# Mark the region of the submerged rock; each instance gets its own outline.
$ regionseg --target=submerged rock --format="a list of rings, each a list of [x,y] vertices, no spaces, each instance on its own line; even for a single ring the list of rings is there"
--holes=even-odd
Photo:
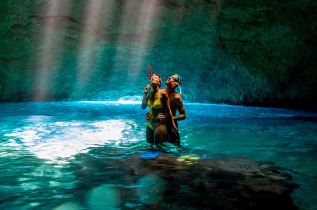
[[[85,196],[85,191],[93,186],[107,186],[117,193],[118,208],[151,208],[164,209],[168,208],[177,209],[281,209],[298,209],[293,203],[290,194],[299,186],[291,182],[291,173],[285,169],[282,169],[273,163],[256,162],[247,158],[233,157],[229,156],[202,158],[197,155],[188,154],[181,156],[179,154],[161,153],[154,159],[142,158],[143,153],[137,152],[129,154],[114,152],[112,157],[104,158],[99,158],[87,156],[79,156],[80,162],[85,166],[74,165],[77,169],[77,177],[79,181],[77,186],[78,192],[77,196]]]

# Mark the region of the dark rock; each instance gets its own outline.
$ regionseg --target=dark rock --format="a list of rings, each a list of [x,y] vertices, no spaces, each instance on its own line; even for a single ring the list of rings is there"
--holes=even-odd
[[[299,186],[291,182],[291,175],[284,169],[282,169],[272,163],[262,163],[253,161],[249,159],[236,157],[204,158],[200,159],[197,155],[189,155],[181,156],[174,154],[163,153],[153,160],[144,159],[140,158],[141,153],[136,152],[132,154],[126,154],[122,156],[118,153],[121,159],[111,158],[106,159],[80,156],[85,160],[86,167],[85,171],[94,173],[84,173],[80,170],[77,174],[79,182],[76,191],[85,191],[88,187],[97,186],[101,184],[108,183],[106,185],[114,188],[119,192],[120,198],[120,207],[124,208],[128,202],[140,207],[163,209],[169,208],[178,209],[279,209],[298,209],[293,203],[290,194]],[[141,191],[147,193],[150,197],[154,197],[152,201],[144,201],[137,193]],[[101,173],[97,175],[96,171]]]

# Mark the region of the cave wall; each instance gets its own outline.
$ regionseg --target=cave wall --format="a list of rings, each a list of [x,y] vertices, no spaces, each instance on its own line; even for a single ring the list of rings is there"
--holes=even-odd
[[[316,45],[316,2],[311,0],[302,1],[296,0],[287,1],[279,0],[267,1],[253,0],[240,1],[232,0],[102,0],[67,0],[63,1],[51,0],[26,0],[22,2],[5,0],[0,2],[0,101],[49,101],[72,100],[115,100],[123,96],[141,96],[144,87],[148,82],[147,65],[151,65],[153,72],[160,73],[164,80],[173,73],[182,75],[183,99],[189,102],[200,102],[317,109],[314,101],[317,76],[315,63],[316,55],[314,49]]]

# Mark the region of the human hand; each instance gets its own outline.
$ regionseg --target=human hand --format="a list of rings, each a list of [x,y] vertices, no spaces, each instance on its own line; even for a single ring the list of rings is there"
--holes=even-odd
[[[149,116],[149,112],[147,112],[145,116],[146,121],[149,122],[150,118]]]
[[[149,85],[148,85],[144,88],[144,92],[147,93],[150,91],[151,86]]]
[[[174,123],[172,130],[172,133],[173,131],[175,135],[178,135],[178,129]]]
[[[165,116],[163,113],[159,113],[157,116],[157,118],[161,120],[165,120],[166,117]]]
[[[171,83],[172,87],[173,88],[174,88],[178,87],[179,83],[175,82],[173,82]]]

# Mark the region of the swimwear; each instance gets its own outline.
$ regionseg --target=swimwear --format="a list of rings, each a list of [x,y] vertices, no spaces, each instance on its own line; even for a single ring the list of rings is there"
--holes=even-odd
[[[164,107],[161,98],[161,94],[159,89],[158,98],[152,105],[149,99],[147,105],[150,107],[149,120],[147,124],[148,127],[152,129],[153,131],[157,128],[156,127],[160,125],[161,123],[160,119],[157,118],[158,114],[162,112],[163,114],[163,110],[162,110]]]

